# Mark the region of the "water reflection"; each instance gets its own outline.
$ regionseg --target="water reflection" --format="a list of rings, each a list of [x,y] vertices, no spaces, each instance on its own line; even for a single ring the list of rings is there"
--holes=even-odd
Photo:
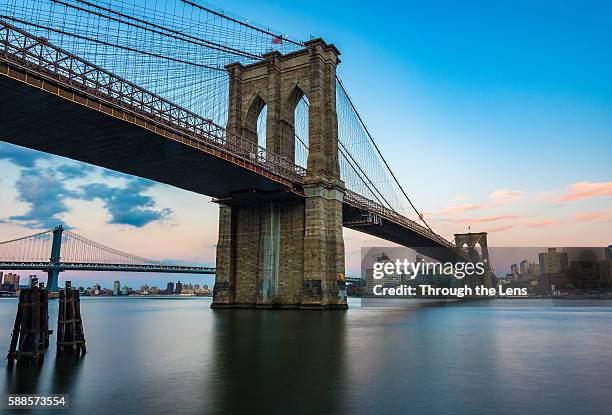
[[[30,367],[19,367],[16,365],[7,365],[5,372],[5,377],[6,381],[5,386],[5,394],[25,394],[34,393],[38,390],[38,386],[42,369],[42,366],[34,365]]]
[[[254,411],[261,413],[340,413],[345,395],[346,378],[346,312],[251,311],[247,310],[219,310],[214,313],[213,323],[215,363],[210,385],[214,390],[214,404],[212,408],[220,413],[249,413]]]
[[[460,413],[541,414],[610,413],[612,381],[612,308],[558,308],[546,303],[539,307],[451,307],[418,309],[358,308],[354,303],[349,311],[313,312],[266,310],[211,310],[209,299],[82,299],[89,353],[80,359],[56,358],[53,338],[42,368],[6,368],[0,379],[0,390],[9,393],[69,393],[73,408],[63,413],[88,414],[238,414],[242,413],[325,414],[395,413],[452,414]],[[0,338],[9,339],[15,304],[0,302]]]
[[[81,370],[87,355],[80,356],[76,355],[72,356],[64,356],[56,355],[54,362],[51,380],[51,393],[62,394],[66,393],[66,391],[74,390],[79,381]]]

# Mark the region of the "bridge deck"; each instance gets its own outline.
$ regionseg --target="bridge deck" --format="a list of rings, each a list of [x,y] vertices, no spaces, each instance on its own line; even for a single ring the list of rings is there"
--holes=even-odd
[[[236,161],[225,160],[198,148],[196,143],[183,143],[166,137],[162,131],[156,132],[121,119],[123,115],[115,111],[112,116],[85,105],[79,105],[75,99],[64,98],[6,76],[0,76],[0,101],[4,103],[0,113],[1,137],[3,141],[85,162],[117,171],[157,181],[198,193],[218,197],[234,192],[255,189],[266,192],[291,189],[291,182],[272,178],[250,168],[236,168]],[[8,67],[0,65],[0,72],[5,75]]]

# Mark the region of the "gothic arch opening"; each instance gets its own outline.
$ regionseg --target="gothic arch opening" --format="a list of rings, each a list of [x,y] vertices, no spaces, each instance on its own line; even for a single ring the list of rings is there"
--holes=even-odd
[[[254,143],[258,143],[258,133],[259,121],[262,110],[266,107],[266,103],[260,95],[256,95],[249,106],[246,117],[244,121],[243,130],[243,138],[244,138]],[[264,128],[265,126],[265,118],[264,120]]]
[[[480,242],[477,242],[474,247],[474,248],[477,252],[479,256],[482,256],[483,251],[482,246]]]
[[[261,110],[257,119],[257,142],[259,146],[263,148],[267,148],[267,116],[268,110],[267,105],[265,105]]]
[[[293,120],[294,138],[295,142],[294,147],[294,159],[296,164],[307,169],[308,150],[309,144],[309,119],[310,103],[305,93],[297,86],[295,86],[289,97],[288,103],[288,107],[291,112],[290,116]]]

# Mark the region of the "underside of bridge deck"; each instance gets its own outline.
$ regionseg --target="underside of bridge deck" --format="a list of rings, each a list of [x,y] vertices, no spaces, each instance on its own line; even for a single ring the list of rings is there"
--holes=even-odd
[[[0,79],[0,101],[2,105],[0,112],[0,140],[37,150],[65,157],[174,186],[201,194],[222,198],[230,194],[257,191],[265,193],[286,192],[291,190],[291,184],[282,182],[245,168],[237,168],[235,161],[226,160],[138,125],[119,118],[115,111],[113,116],[1,74]]]
[[[434,239],[417,231],[396,223],[384,217],[380,217],[379,221],[361,220],[359,219],[368,217],[369,212],[355,207],[349,204],[344,204],[343,209],[343,226],[364,233],[413,249],[417,252],[430,258],[438,260],[442,262],[454,262],[463,260],[458,251],[451,249],[447,246],[439,243]]]

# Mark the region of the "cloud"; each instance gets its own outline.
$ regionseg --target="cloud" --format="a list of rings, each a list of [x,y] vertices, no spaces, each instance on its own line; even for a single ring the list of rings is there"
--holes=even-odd
[[[50,157],[48,154],[29,149],[4,142],[0,142],[0,160],[5,159],[20,167],[33,168],[37,160],[42,159],[46,159]]]
[[[519,219],[520,217],[516,215],[501,215],[497,216],[491,216],[476,218],[466,218],[456,219],[452,222],[463,223],[481,223],[501,221],[511,221]]]
[[[485,209],[487,205],[481,204],[462,204],[448,207],[440,211],[436,212],[431,212],[423,213],[423,216],[452,216],[461,213],[465,212],[470,211]]]
[[[56,171],[62,175],[64,179],[68,180],[73,179],[85,177],[88,174],[94,170],[93,166],[85,164],[79,164],[64,164],[57,167]]]
[[[515,225],[503,225],[505,226],[501,226],[493,228],[488,228],[486,231],[486,232],[491,233],[496,233],[504,231],[515,228]]]
[[[467,199],[467,195],[457,195],[451,199],[451,202],[455,203],[463,200]]]
[[[512,191],[504,189],[497,189],[489,194],[489,198],[496,204],[507,204],[522,198],[524,192],[516,190]]]
[[[16,183],[16,188],[18,192],[18,199],[23,202],[27,203],[29,207],[28,211],[22,215],[9,216],[9,220],[19,222],[24,226],[32,228],[43,228],[48,229],[54,227],[63,221],[58,217],[69,210],[64,201],[68,198],[77,196],[74,192],[66,188],[56,173],[53,169],[31,169],[24,169]]]
[[[154,183],[143,179],[130,179],[126,187],[122,188],[112,187],[103,183],[94,183],[82,187],[82,199],[89,200],[99,199],[103,201],[105,207],[111,215],[110,223],[117,224],[123,224],[138,227],[142,227],[153,221],[160,220],[165,218],[173,212],[169,209],[156,209],[156,201],[150,196],[142,193],[154,185]]]
[[[562,222],[555,220],[543,220],[541,221],[537,221],[525,222],[524,225],[525,227],[534,228],[540,228],[555,225],[561,224]]]
[[[612,220],[612,211],[606,210],[600,210],[602,211],[586,212],[579,212],[575,214],[573,219],[578,222],[601,222],[608,221]]]
[[[612,181],[610,182],[581,182],[570,185],[567,189],[567,193],[558,197],[558,200],[564,202],[588,199],[596,197],[612,197]]]
[[[64,185],[67,181],[87,177],[96,168],[83,163],[67,162],[58,157],[53,167],[41,168],[36,161],[55,157],[51,155],[10,144],[0,142],[0,159],[6,159],[18,166],[20,175],[15,184],[18,200],[28,204],[28,209],[24,214],[11,216],[5,219],[26,227],[48,229],[62,223],[61,215],[70,211],[66,203],[67,199],[80,200],[102,200],[111,217],[110,223],[123,224],[140,227],[154,221],[163,219],[173,212],[169,209],[158,209],[153,198],[142,193],[153,186],[153,182],[102,169],[102,175],[109,178],[122,177],[127,184],[122,187],[112,187],[105,183],[92,183],[70,190]]]

